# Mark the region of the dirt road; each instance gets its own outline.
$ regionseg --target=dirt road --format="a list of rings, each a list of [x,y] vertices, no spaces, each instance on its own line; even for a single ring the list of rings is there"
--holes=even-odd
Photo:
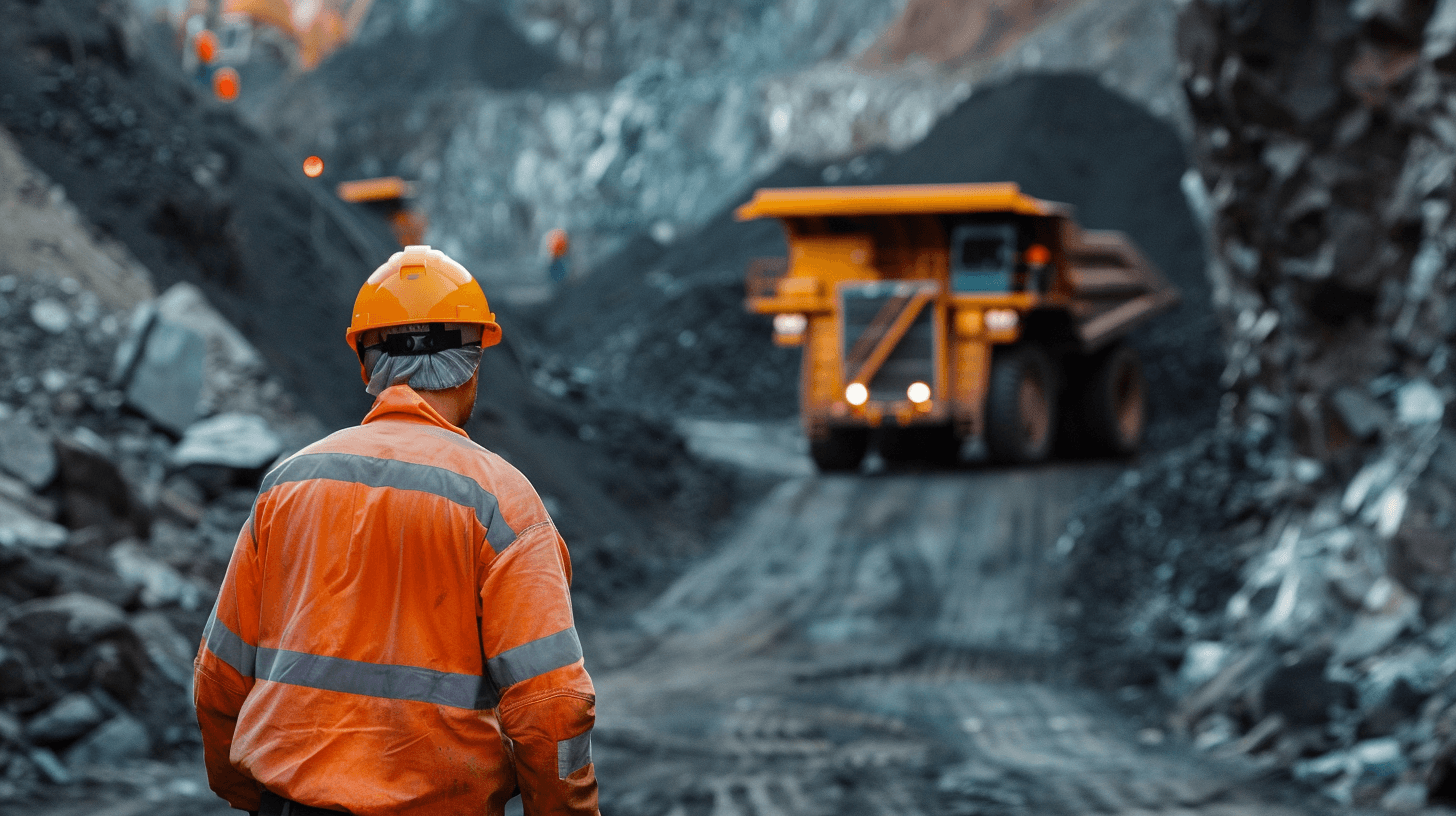
[[[1337,812],[1332,803],[1262,782],[1257,768],[1242,758],[1198,753],[1164,735],[1153,712],[1135,698],[1115,699],[1072,684],[1054,619],[1064,576],[1057,544],[1068,514],[1089,490],[1118,476],[1109,466],[1061,466],[1027,470],[795,478],[783,483],[724,542],[717,555],[683,577],[638,618],[639,638],[605,634],[590,645],[601,703],[594,743],[605,812],[669,816],[785,816],[789,814],[1180,814],[1272,816]]]

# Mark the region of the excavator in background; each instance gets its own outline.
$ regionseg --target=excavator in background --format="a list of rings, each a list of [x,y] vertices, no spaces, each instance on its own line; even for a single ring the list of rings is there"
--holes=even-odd
[[[1022,464],[1045,460],[1054,449],[1088,455],[1131,456],[1140,446],[1146,418],[1145,385],[1137,353],[1124,339],[1135,326],[1178,303],[1178,292],[1122,233],[1081,229],[1068,206],[1027,196],[1013,183],[761,189],[735,213],[739,220],[773,217],[781,221],[789,244],[789,258],[755,260],[747,273],[747,309],[773,317],[775,343],[802,347],[801,414],[812,457],[822,471],[854,470],[869,450],[873,430],[883,458],[955,462],[965,439],[981,438],[992,462]]]

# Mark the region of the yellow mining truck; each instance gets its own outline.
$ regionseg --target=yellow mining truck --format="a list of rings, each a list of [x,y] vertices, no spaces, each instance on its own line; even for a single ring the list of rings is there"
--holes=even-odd
[[[1138,323],[1178,302],[1177,291],[1122,233],[1081,229],[1073,220],[1070,207],[1025,195],[1015,183],[761,189],[736,212],[738,220],[777,217],[788,235],[789,258],[757,260],[749,267],[747,308],[773,317],[774,337],[779,345],[802,346],[801,408],[812,456],[822,470],[854,470],[866,454],[874,428],[883,457],[955,461],[965,438],[981,437],[992,461],[1026,464],[1047,458],[1055,448],[1104,455],[1130,455],[1140,445],[1145,419],[1145,389],[1138,357],[1122,339]]]

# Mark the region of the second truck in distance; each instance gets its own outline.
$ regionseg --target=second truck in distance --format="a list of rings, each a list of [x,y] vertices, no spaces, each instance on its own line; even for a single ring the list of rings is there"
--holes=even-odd
[[[773,317],[775,342],[803,348],[800,408],[812,456],[822,471],[858,468],[876,430],[882,457],[954,462],[964,439],[981,437],[993,462],[1030,463],[1048,458],[1055,448],[1095,455],[1131,455],[1141,442],[1145,419],[1145,387],[1137,354],[1123,339],[1136,325],[1179,301],[1176,291],[1121,232],[1084,230],[1073,221],[1070,207],[1026,195],[1014,183],[762,189],[736,212],[739,219],[779,218],[788,238],[789,258],[759,260],[749,269],[747,307]]]

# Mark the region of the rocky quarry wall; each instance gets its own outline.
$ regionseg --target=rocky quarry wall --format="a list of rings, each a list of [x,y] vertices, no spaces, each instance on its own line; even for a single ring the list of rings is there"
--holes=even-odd
[[[1172,6],[1163,0],[996,0],[967,15],[960,0],[757,0],[665,4],[650,0],[433,0],[406,4],[376,4],[358,40],[312,72],[271,91],[251,118],[301,157],[315,151],[329,159],[332,178],[398,173],[421,182],[418,202],[435,225],[430,238],[491,281],[496,291],[529,300],[547,296],[541,238],[548,229],[564,226],[573,235],[573,268],[580,275],[598,267],[638,236],[666,245],[685,239],[782,162],[841,164],[869,151],[909,149],[978,88],[1030,72],[1087,72],[1186,133],[1188,118],[1176,81]],[[430,81],[420,76],[429,53]]]
[[[1192,0],[1181,5],[1179,32],[1180,71],[1195,126],[1192,148],[1196,166],[1184,185],[1208,227],[1215,303],[1224,322],[1227,355],[1219,427],[1201,440],[1130,475],[1062,540],[1074,563],[1098,567],[1095,580],[1076,589],[1068,610],[1087,634],[1103,672],[1133,696],[1152,685],[1176,701],[1171,723],[1206,750],[1243,753],[1322,788],[1335,800],[1398,809],[1456,802],[1456,589],[1452,532],[1456,501],[1456,440],[1451,420],[1456,232],[1452,209],[1456,135],[1456,2],[1408,0]]]

